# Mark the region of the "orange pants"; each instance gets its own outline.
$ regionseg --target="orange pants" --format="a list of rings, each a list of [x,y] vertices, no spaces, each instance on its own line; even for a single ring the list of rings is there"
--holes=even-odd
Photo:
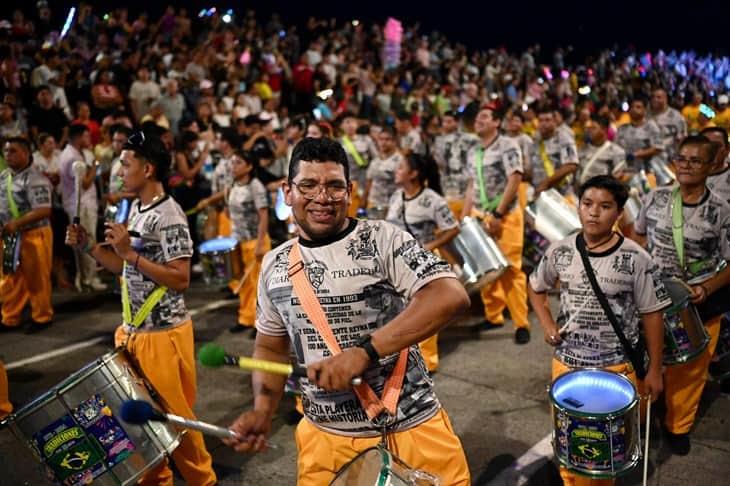
[[[232,231],[231,221],[226,208],[218,211],[217,224],[218,237],[227,237],[231,235]]]
[[[480,293],[485,309],[485,316],[488,321],[498,325],[504,322],[503,312],[506,306],[509,310],[515,328],[529,328],[527,298],[527,277],[521,269],[524,238],[524,221],[522,211],[517,207],[505,215],[502,221],[502,231],[497,241],[498,245],[509,264],[505,272],[495,281],[485,286]]]
[[[53,238],[50,226],[45,227],[23,231],[22,238],[20,260],[21,262],[16,272],[9,274],[3,274],[0,278],[0,297],[2,301],[2,322],[8,326],[19,326],[23,309],[30,302],[32,320],[38,323],[47,323],[53,319],[53,311],[51,303],[51,275]]]
[[[4,364],[1,360],[0,363],[0,420],[1,420],[13,411],[13,407],[9,400],[8,385],[8,380],[7,375]]]
[[[123,326],[118,327],[115,333],[115,346],[122,346],[128,338],[126,347],[143,375],[158,393],[162,403],[167,411],[186,418],[196,419],[192,409],[196,394],[196,366],[194,352],[193,321],[188,321],[169,330],[145,332],[126,333]],[[202,434],[196,431],[189,430],[182,436],[180,444],[172,453],[172,458],[187,484],[206,486],[216,484],[216,476],[212,467],[212,459],[205,446]],[[165,461],[147,473],[137,484],[173,486],[172,472]]]
[[[462,446],[452,427],[446,412],[442,408],[436,415],[424,423],[406,431],[389,434],[388,446],[390,450],[412,468],[422,470],[438,476],[444,486],[470,485],[470,475]],[[298,486],[319,486],[329,484],[339,470],[360,452],[377,445],[380,441],[381,437],[356,438],[336,435],[320,430],[305,418],[300,421],[295,433],[298,455]]]
[[[250,240],[240,243],[241,255],[243,263],[244,273],[245,279],[238,294],[240,303],[238,313],[238,324],[248,327],[253,327],[255,322],[256,312],[257,295],[258,281],[261,268],[261,260],[256,258],[255,251],[257,240]],[[265,251],[271,250],[271,243],[267,234],[265,242]]]
[[[434,334],[434,335],[418,343],[422,355],[427,368],[429,372],[435,372],[438,368],[439,364],[438,347],[438,334]]]
[[[675,434],[684,434],[689,432],[693,424],[700,400],[707,378],[708,368],[719,337],[721,316],[717,316],[705,323],[710,339],[708,346],[701,355],[686,363],[677,365],[667,366],[664,373],[664,386],[666,407],[665,424],[668,431]]]
[[[610,486],[615,483],[615,479],[598,479],[582,476],[562,466],[560,468],[560,475],[565,486]],[[625,376],[636,386],[641,397],[641,388],[637,382],[637,378],[632,366],[629,362],[622,364],[605,367],[603,369],[621,374]],[[553,357],[552,362],[552,381],[572,369]],[[642,400],[639,404],[642,415],[646,409],[645,400]]]
[[[357,181],[352,181],[352,190],[349,208],[348,209],[348,217],[353,218],[357,217],[357,212],[361,205],[362,201],[361,197],[359,193],[359,185]]]

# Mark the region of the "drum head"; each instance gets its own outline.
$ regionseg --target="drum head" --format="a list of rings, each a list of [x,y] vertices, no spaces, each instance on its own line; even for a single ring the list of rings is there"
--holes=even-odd
[[[209,253],[225,251],[230,251],[238,245],[238,240],[234,238],[227,238],[217,238],[210,240],[206,241],[199,246],[200,253]]]
[[[632,405],[637,400],[637,393],[633,384],[626,377],[613,372],[595,369],[571,371],[557,378],[551,387],[550,394],[551,400],[559,406],[574,414],[585,415],[603,415],[620,412]]]

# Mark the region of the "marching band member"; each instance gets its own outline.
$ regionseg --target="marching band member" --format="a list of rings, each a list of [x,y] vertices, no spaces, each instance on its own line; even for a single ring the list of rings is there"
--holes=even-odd
[[[586,131],[590,141],[582,147],[579,153],[580,166],[578,180],[581,185],[593,177],[599,175],[611,175],[620,179],[622,174],[626,169],[626,154],[623,148],[608,139],[608,130],[611,122],[605,117],[594,115],[586,125]]]
[[[372,390],[391,389],[396,403],[386,430],[389,447],[410,466],[439,476],[443,485],[470,485],[470,477],[462,446],[436,396],[416,344],[432,335],[468,306],[468,297],[445,263],[419,245],[409,234],[384,221],[357,220],[346,217],[350,199],[349,166],[345,151],[335,140],[306,138],[296,146],[290,162],[289,178],[283,189],[300,230],[299,237],[283,244],[265,255],[259,288],[254,357],[286,363],[292,346],[299,363],[308,367],[308,378],[302,380],[304,415],[296,430],[298,486],[317,486],[330,483],[337,472],[360,452],[379,443],[385,430],[368,419],[382,410]],[[262,451],[284,388],[285,377],[253,371],[254,405],[230,426],[242,438],[224,441],[238,451]],[[327,317],[317,319],[304,309],[320,306]],[[343,351],[333,356],[328,350],[333,340]],[[364,383],[352,389],[351,379],[362,376]],[[397,379],[385,381],[395,374]]]
[[[502,325],[504,321],[503,311],[507,306],[515,327],[515,341],[519,344],[525,344],[530,340],[527,303],[526,276],[521,269],[524,238],[524,215],[518,203],[518,191],[522,176],[523,167],[520,147],[514,139],[501,135],[499,131],[502,115],[493,109],[488,107],[480,109],[476,119],[475,130],[481,141],[469,154],[469,178],[462,218],[471,214],[484,215],[486,230],[495,238],[500,249],[509,263],[509,267],[496,281],[486,285],[480,293],[485,308],[486,328],[492,325]]]
[[[31,333],[48,328],[54,315],[51,302],[52,232],[50,225],[52,191],[50,181],[32,163],[31,148],[27,138],[8,138],[4,145],[4,157],[8,166],[0,175],[1,192],[0,197],[0,221],[4,246],[9,245],[14,238],[21,238],[16,244],[20,244],[18,268],[14,270],[5,268],[6,263],[14,264],[3,259],[2,272],[0,280],[0,297],[2,301],[2,320],[0,328],[4,330],[19,327],[24,307],[30,302],[32,322]],[[4,252],[13,250],[4,247]]]
[[[721,314],[730,308],[723,293],[716,293],[730,284],[730,266],[717,272],[722,261],[730,260],[730,204],[706,188],[706,181],[713,168],[716,147],[705,136],[689,136],[680,143],[677,156],[673,162],[678,185],[658,188],[648,194],[633,229],[640,238],[645,236],[647,249],[658,266],[663,277],[675,277],[691,284],[691,301],[697,308],[711,339],[706,349],[697,357],[683,364],[667,366],[665,372],[665,398],[667,410],[664,423],[670,448],[677,455],[688,455],[691,446],[689,437],[706,379],[709,364],[718,339]]]
[[[368,211],[368,216],[372,219],[383,219],[387,213],[387,206],[390,197],[396,189],[394,177],[395,172],[401,163],[404,157],[396,145],[395,130],[391,127],[385,126],[378,135],[380,153],[378,157],[372,160],[368,166],[365,192],[363,197]]]
[[[367,172],[370,162],[378,156],[377,148],[370,135],[357,133],[357,118],[350,112],[346,112],[340,118],[340,127],[342,134],[339,140],[346,152],[350,166],[350,173],[353,186],[352,191],[352,202],[348,212],[348,217],[355,217],[358,209],[363,206],[362,197],[365,191],[367,176]]]
[[[402,161],[395,174],[395,181],[400,187],[390,199],[386,220],[411,234],[426,250],[433,251],[448,243],[459,234],[459,225],[441,193],[438,168],[434,160],[427,156],[412,154]],[[429,372],[435,372],[438,368],[438,334],[434,335],[418,344]]]
[[[662,358],[663,334],[662,309],[671,303],[659,278],[658,269],[647,252],[634,242],[613,231],[628,196],[628,191],[620,182],[609,176],[602,175],[590,179],[580,187],[578,193],[579,201],[578,210],[583,229],[580,233],[551,244],[536,270],[530,277],[529,297],[544,333],[545,341],[555,348],[552,364],[552,380],[571,370],[589,367],[610,370],[624,375],[637,385],[637,376],[626,351],[604,313],[590,283],[584,277],[585,271],[578,247],[583,244],[599,285],[631,346],[636,347],[639,341],[640,323],[646,337],[650,363],[643,383],[654,401],[662,391]],[[565,485],[614,485],[613,479],[597,480],[576,475],[561,466],[560,473]],[[556,319],[550,310],[547,292],[560,283],[560,307]],[[593,318],[598,314],[602,315],[600,319]],[[564,325],[569,326],[561,333]]]
[[[535,189],[535,198],[541,192],[550,188],[555,188],[570,200],[572,196],[571,187],[569,183],[572,175],[577,171],[579,163],[576,144],[573,136],[565,130],[559,130],[554,110],[545,107],[538,110],[538,130],[535,136],[535,148],[533,152],[533,159],[531,164],[532,174],[532,183]]]
[[[239,292],[238,324],[229,329],[233,333],[241,332],[247,328],[253,328],[255,319],[257,287],[262,256],[272,247],[268,233],[268,218],[269,204],[266,189],[260,181],[253,177],[254,165],[254,156],[249,152],[236,151],[230,158],[234,182],[232,186],[205,199],[198,203],[199,210],[225,199],[232,222],[232,234],[240,243],[241,254],[245,272],[244,279]]]
[[[706,184],[709,189],[726,201],[730,202],[730,166],[728,166],[728,156],[730,152],[730,142],[727,131],[723,128],[719,127],[710,127],[702,130],[701,134],[707,138],[716,145],[717,151],[715,159],[715,164],[710,175],[708,176]]]
[[[194,353],[193,324],[182,295],[190,281],[190,263],[193,247],[185,215],[180,207],[164,190],[162,182],[167,177],[171,161],[170,154],[159,139],[137,132],[123,145],[122,162],[122,176],[125,190],[135,193],[137,199],[133,202],[128,225],[107,223],[105,244],[92,244],[82,225],[70,225],[67,231],[66,243],[86,252],[108,270],[122,276],[123,323],[115,332],[115,344],[126,348],[146,378],[155,389],[169,412],[188,418],[195,418],[192,410],[196,393],[196,367]],[[188,430],[172,454],[176,466],[188,484],[207,486],[217,483],[211,457],[206,449],[201,432]],[[174,476],[164,460],[160,465],[145,474],[139,484],[172,485]],[[128,229],[140,234],[131,239]]]

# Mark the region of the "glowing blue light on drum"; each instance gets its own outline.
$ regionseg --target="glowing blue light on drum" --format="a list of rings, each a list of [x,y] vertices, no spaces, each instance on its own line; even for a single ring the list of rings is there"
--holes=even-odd
[[[635,389],[631,382],[620,375],[602,370],[584,370],[580,373],[572,373],[564,375],[556,379],[551,389],[551,394],[558,404],[567,409],[576,411],[582,414],[603,414],[615,412],[629,406],[634,401],[636,394]]]
[[[238,240],[234,238],[217,238],[210,240],[206,241],[199,246],[200,253],[209,253],[223,251],[227,251],[234,247],[238,245]]]

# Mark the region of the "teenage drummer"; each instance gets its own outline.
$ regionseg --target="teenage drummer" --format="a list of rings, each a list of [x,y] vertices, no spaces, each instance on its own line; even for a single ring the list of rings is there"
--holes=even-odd
[[[523,163],[520,146],[514,139],[501,135],[498,130],[504,115],[490,107],[483,107],[475,119],[475,130],[481,141],[468,154],[468,172],[469,176],[462,218],[472,215],[483,218],[486,231],[497,240],[497,244],[509,263],[509,267],[496,281],[485,286],[480,293],[485,309],[485,329],[503,324],[505,306],[509,310],[515,329],[515,341],[519,344],[526,344],[530,339],[527,307],[526,276],[521,270],[524,238],[524,216],[518,204],[518,189],[522,179]]]
[[[634,227],[635,233],[644,239],[649,252],[658,265],[663,278],[678,278],[691,285],[691,301],[697,308],[710,337],[709,345],[699,356],[683,364],[668,366],[665,371],[666,407],[665,424],[669,445],[676,455],[687,455],[690,449],[689,433],[694,421],[706,379],[708,369],[718,338],[722,313],[730,309],[730,300],[724,291],[730,283],[730,266],[722,269],[722,263],[730,259],[730,244],[728,240],[730,227],[730,204],[706,187],[707,179],[714,169],[715,153],[718,147],[707,138],[700,135],[686,137],[680,144],[678,153],[673,163],[678,185],[658,188],[648,194]]]
[[[115,332],[115,345],[126,347],[143,374],[158,393],[169,412],[188,418],[195,418],[192,410],[196,392],[196,368],[194,354],[193,324],[182,295],[190,281],[190,260],[193,248],[186,217],[178,204],[165,192],[161,181],[166,180],[172,158],[160,140],[142,132],[137,132],[124,144],[121,158],[124,189],[137,195],[130,212],[128,225],[107,223],[105,243],[91,245],[84,229],[78,225],[68,226],[66,243],[88,253],[109,271],[122,276],[123,323]],[[208,486],[216,483],[211,457],[199,432],[188,430],[171,456],[187,484]],[[171,469],[164,462],[144,475],[141,483],[171,485],[173,481]],[[140,234],[131,238],[128,228]]]
[[[254,326],[256,311],[257,285],[260,269],[261,260],[266,252],[272,248],[268,233],[268,214],[269,208],[268,195],[265,187],[253,174],[256,158],[251,152],[237,151],[230,158],[234,182],[231,187],[200,201],[196,209],[200,210],[225,199],[230,214],[232,227],[232,237],[239,240],[244,270],[244,274],[239,293],[238,323],[228,330],[237,333]]]
[[[572,369],[589,368],[601,368],[625,375],[636,385],[637,377],[627,353],[608,319],[586,275],[578,245],[583,244],[598,284],[630,345],[635,349],[639,341],[640,321],[642,325],[650,360],[644,383],[654,401],[662,391],[662,367],[663,331],[662,311],[670,302],[659,278],[658,269],[647,252],[634,242],[613,231],[614,225],[621,215],[628,193],[627,189],[614,177],[602,175],[591,178],[578,189],[579,202],[578,213],[584,230],[550,245],[535,272],[530,277],[529,298],[544,332],[544,340],[555,348],[552,364],[552,380]],[[613,484],[613,480],[593,480],[575,475],[562,466],[560,473],[565,485],[598,484]],[[559,283],[561,304],[556,318],[550,309],[547,292]]]
[[[402,160],[395,173],[395,181],[399,188],[390,199],[386,220],[392,223],[411,234],[426,250],[432,251],[446,244],[459,234],[459,226],[445,198],[441,195],[440,176],[436,162],[431,156],[412,154]],[[434,373],[438,368],[438,335],[435,334],[418,344],[429,372]]]

